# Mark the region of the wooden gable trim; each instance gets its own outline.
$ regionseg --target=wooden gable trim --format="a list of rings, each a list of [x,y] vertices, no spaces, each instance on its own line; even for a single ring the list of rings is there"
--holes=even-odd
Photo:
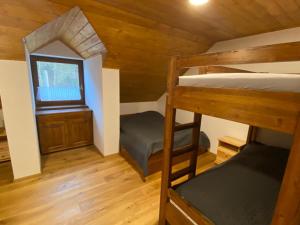
[[[24,43],[30,53],[32,53],[45,46],[57,40],[61,41],[72,50],[80,56],[85,59],[89,58],[93,56],[101,54],[105,54],[107,50],[96,32],[84,14],[79,7],[74,7],[63,15],[39,28],[24,38]]]

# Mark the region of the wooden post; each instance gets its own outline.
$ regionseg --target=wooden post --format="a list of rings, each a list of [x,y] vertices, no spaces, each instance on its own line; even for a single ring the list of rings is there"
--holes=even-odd
[[[168,201],[168,189],[171,185],[170,176],[172,167],[171,156],[171,152],[173,151],[174,135],[174,131],[176,116],[176,110],[173,106],[173,90],[177,83],[178,79],[178,74],[177,67],[176,63],[177,59],[176,57],[172,57],[169,67],[169,73],[168,77],[167,84],[168,93],[166,101],[166,108],[164,138],[164,157],[162,174],[161,189],[160,208],[159,221],[159,225],[167,225],[166,216],[166,204]]]
[[[198,126],[193,128],[192,139],[192,143],[194,147],[194,150],[192,154],[191,153],[190,165],[192,172],[189,176],[190,179],[196,175],[197,162],[199,147],[199,143],[200,131],[201,125],[202,115],[197,113],[194,113],[194,123],[198,124],[196,125]]]
[[[247,134],[247,139],[246,143],[248,144],[256,140],[256,138],[257,128],[253,126],[249,126],[248,135]]]
[[[292,146],[284,178],[282,184],[277,203],[272,223],[272,225],[300,225],[300,116],[298,119],[297,125],[294,136],[293,146]]]

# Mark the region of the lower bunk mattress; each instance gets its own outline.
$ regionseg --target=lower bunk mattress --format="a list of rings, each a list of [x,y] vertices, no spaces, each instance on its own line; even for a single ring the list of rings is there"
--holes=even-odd
[[[201,174],[181,185],[176,190],[177,193],[211,221],[216,225],[270,225],[271,223],[276,203],[284,173],[289,154],[289,150],[254,143],[246,146],[239,154],[228,161],[202,174]]]
[[[160,113],[153,111],[144,112],[130,115],[123,116],[121,117],[120,126],[121,129],[120,134],[120,144],[130,155],[133,158],[143,171],[144,176],[150,175],[148,173],[148,160],[151,155],[163,149],[164,131],[164,117]],[[192,140],[192,129],[189,129],[176,132],[174,138],[174,146],[175,148],[191,144]],[[203,149],[207,149],[211,146],[208,138],[205,133],[201,132],[200,137],[200,141],[199,147]]]

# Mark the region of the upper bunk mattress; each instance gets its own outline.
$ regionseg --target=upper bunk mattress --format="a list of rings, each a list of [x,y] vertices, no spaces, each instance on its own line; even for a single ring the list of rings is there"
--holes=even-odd
[[[300,75],[292,74],[283,74],[261,73],[217,73],[211,73],[213,74],[183,76],[179,77],[179,86],[193,86],[198,87],[221,88],[231,88],[259,90],[268,91],[273,91],[277,92],[281,91],[296,92],[300,93]]]
[[[180,186],[176,190],[180,196],[196,208],[216,225],[270,225],[273,214],[289,154],[289,150],[258,144],[249,144],[239,154],[228,161],[204,173],[199,175]]]

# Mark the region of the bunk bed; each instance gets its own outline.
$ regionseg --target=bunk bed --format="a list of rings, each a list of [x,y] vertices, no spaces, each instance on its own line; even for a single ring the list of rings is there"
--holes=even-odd
[[[166,110],[164,150],[164,163],[162,177],[159,225],[171,224],[172,225],[192,224],[207,225],[245,225],[300,225],[300,219],[300,76],[287,74],[278,76],[281,80],[273,87],[261,85],[271,82],[262,82],[267,78],[276,80],[276,77],[269,74],[253,74],[249,76],[257,76],[251,80],[243,80],[234,85],[231,81],[226,85],[222,82],[218,83],[216,78],[206,83],[205,77],[191,78],[178,78],[181,71],[193,67],[226,66],[242,64],[300,61],[300,42],[292,42],[227,52],[204,54],[187,57],[173,57],[170,62],[167,87],[168,87]],[[174,156],[173,147],[173,140],[176,129],[175,117],[177,108],[194,112],[194,122],[198,127],[193,126],[193,145],[197,146],[202,115],[207,115],[242,123],[249,125],[247,144],[239,155],[225,163],[202,174],[196,175],[197,158],[195,152],[190,159],[189,167],[173,172],[172,161]],[[293,142],[291,150],[287,150],[255,143],[257,128],[264,128],[293,135]],[[218,186],[228,191],[233,187],[237,185],[243,186],[243,179],[244,175],[253,180],[250,186],[242,188],[243,193],[227,192],[230,198],[225,193],[213,193],[214,187]],[[257,181],[262,182],[262,186],[257,186]],[[181,153],[186,153],[187,149],[182,149]],[[258,194],[249,194],[256,190]],[[226,75],[222,75],[223,82]],[[255,82],[260,84],[255,86]]]
[[[140,175],[144,182],[150,175],[162,170],[163,155],[162,151],[163,145],[164,123],[164,116],[157,112],[153,111],[146,111],[144,112],[121,116],[120,127],[120,153],[133,167]],[[177,132],[174,138],[174,147],[179,148],[183,146],[187,147],[191,147],[192,133],[192,129],[184,129],[184,130]],[[204,132],[201,132],[198,153],[199,155],[208,151],[210,144],[208,137]],[[174,158],[173,165],[189,160],[191,153],[186,153]]]

